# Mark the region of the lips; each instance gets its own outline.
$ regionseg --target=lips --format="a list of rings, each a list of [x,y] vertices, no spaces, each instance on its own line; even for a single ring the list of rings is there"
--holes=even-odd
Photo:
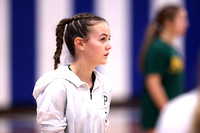
[[[110,54],[108,53],[103,56],[108,56]]]

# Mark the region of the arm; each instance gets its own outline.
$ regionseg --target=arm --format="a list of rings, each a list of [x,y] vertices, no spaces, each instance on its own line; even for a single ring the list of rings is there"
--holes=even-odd
[[[164,90],[164,89],[161,83],[161,75],[159,74],[154,73],[156,74],[149,74],[146,78],[145,83],[148,91],[153,101],[159,110],[162,110],[164,106],[165,106],[168,101],[168,99],[165,91]]]
[[[45,93],[40,94],[40,95],[37,99],[37,122],[41,127],[41,132],[44,133],[48,132],[53,132],[64,133],[64,131],[67,125],[66,121],[66,117],[64,115],[65,110],[66,106],[67,95],[66,94],[66,89],[64,85],[63,79],[57,79],[48,85],[44,92]]]
[[[165,49],[166,48],[161,46],[163,45],[158,45],[154,44],[149,50],[147,56],[146,54],[145,71],[145,76],[146,74],[145,82],[146,88],[148,92],[156,107],[160,110],[164,107],[168,100],[167,94],[166,94],[164,86],[162,84],[162,79],[164,76],[168,66],[167,67],[168,58],[168,54]]]

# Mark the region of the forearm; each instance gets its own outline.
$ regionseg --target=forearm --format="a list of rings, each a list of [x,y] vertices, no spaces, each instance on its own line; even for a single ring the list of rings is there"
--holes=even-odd
[[[158,75],[150,75],[152,76],[148,76],[146,80],[146,84],[147,90],[148,91],[150,96],[158,109],[161,110],[162,110],[164,106],[165,106],[168,101],[168,98],[163,86],[161,83],[161,77]]]
[[[148,90],[151,97],[156,106],[159,110],[162,110],[164,106],[165,106],[168,101],[168,99],[163,87],[161,86],[156,86],[154,87],[148,89]]]

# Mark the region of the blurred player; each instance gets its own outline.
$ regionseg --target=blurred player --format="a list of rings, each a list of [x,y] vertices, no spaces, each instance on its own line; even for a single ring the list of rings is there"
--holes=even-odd
[[[184,64],[181,58],[178,54],[176,50],[172,46],[174,37],[178,35],[185,35],[188,25],[187,13],[185,9],[177,6],[169,5],[160,10],[157,15],[155,19],[149,26],[147,30],[146,36],[144,40],[143,48],[141,52],[141,68],[143,72],[144,76],[144,89],[142,97],[142,124],[148,133],[153,133],[156,122],[160,112],[169,100],[182,93],[183,87],[183,74]]]

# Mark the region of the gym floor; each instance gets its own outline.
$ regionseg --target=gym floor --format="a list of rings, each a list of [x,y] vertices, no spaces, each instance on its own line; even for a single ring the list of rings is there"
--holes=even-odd
[[[15,109],[11,111],[4,111],[0,112],[0,133],[40,133],[40,130],[35,120],[36,116],[35,108],[21,108],[19,109]],[[144,133],[141,128],[140,124],[140,111],[138,108],[134,107],[112,107],[110,113],[109,118],[110,124],[107,133]]]

